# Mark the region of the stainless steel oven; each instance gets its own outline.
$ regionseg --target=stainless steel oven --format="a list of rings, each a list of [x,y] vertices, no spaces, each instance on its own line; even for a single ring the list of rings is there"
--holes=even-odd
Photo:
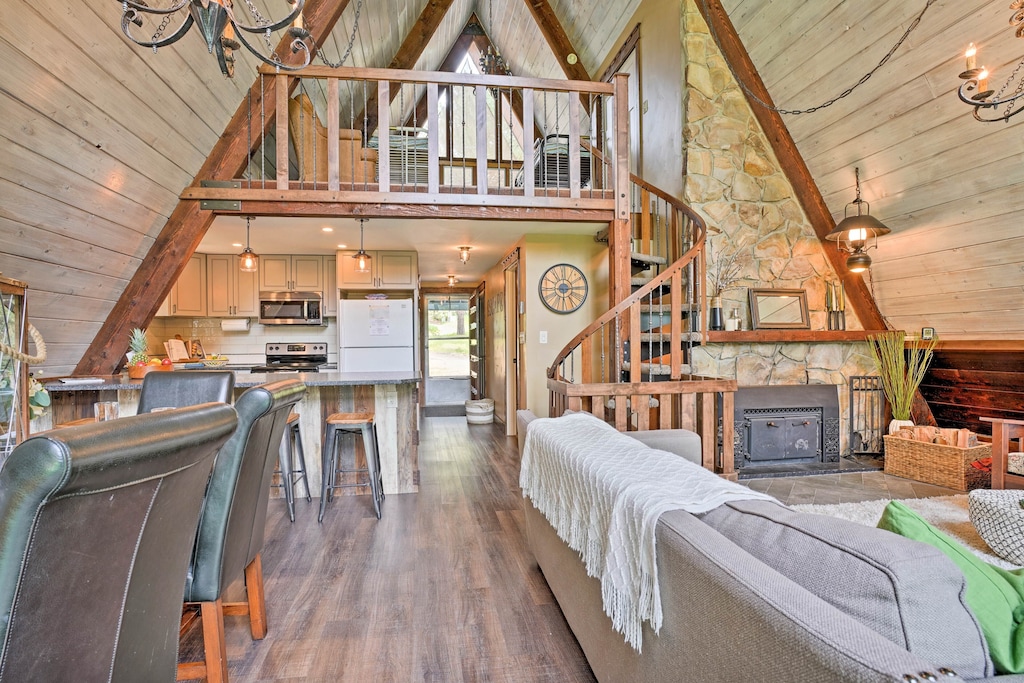
[[[266,325],[323,325],[323,295],[319,292],[297,292],[293,291],[285,292],[260,291],[259,323]]]

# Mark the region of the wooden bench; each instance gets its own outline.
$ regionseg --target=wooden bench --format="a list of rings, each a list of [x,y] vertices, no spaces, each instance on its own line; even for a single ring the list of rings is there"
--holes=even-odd
[[[986,417],[982,417],[981,420],[992,424],[992,472],[991,489],[1024,489],[1024,475],[1008,472],[1008,453],[1013,452],[1019,452],[1024,438],[1024,420],[1016,420]],[[1011,442],[1014,447],[1011,452]]]

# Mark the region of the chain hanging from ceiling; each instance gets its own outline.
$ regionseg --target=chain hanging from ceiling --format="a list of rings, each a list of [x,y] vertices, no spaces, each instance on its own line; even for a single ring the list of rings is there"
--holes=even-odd
[[[480,69],[483,74],[490,75],[511,75],[511,71],[501,54],[493,44],[489,34],[485,31],[488,41],[487,49],[481,56],[479,60]],[[488,30],[494,31],[493,14],[493,0],[488,0]]]
[[[789,109],[778,107],[764,100],[742,81],[733,68],[726,59],[727,65],[736,82],[749,98],[765,109],[782,114],[797,115],[812,113],[830,106],[848,96],[867,81],[883,66],[888,62],[893,55],[917,27],[928,8],[938,0],[927,0],[925,6],[894,45],[878,63],[875,67],[865,74],[855,83],[836,96],[818,105],[803,109]],[[707,25],[715,42],[721,51],[722,45],[714,26],[714,22],[708,20]],[[700,0],[705,16],[710,18],[711,14],[707,4],[707,0]]]

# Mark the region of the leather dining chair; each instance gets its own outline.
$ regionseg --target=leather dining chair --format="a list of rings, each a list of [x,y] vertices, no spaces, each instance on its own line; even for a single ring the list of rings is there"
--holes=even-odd
[[[145,375],[139,399],[138,414],[148,413],[156,408],[181,407],[211,402],[232,403],[235,374],[230,371],[216,370],[212,371],[198,370],[194,371],[152,372]]]
[[[248,615],[253,639],[265,638],[267,626],[261,559],[270,484],[286,424],[292,408],[304,395],[306,387],[301,381],[290,379],[250,388],[234,403],[240,421],[237,431],[218,453],[206,494],[185,585],[185,601],[187,609],[199,608],[204,648],[204,661],[180,663],[178,669],[178,679],[206,678],[211,683],[227,681],[227,658],[225,648],[224,615]],[[244,575],[247,601],[240,603],[224,603],[223,596],[228,587]]]
[[[173,680],[177,659],[182,589],[207,480],[218,448],[231,436],[237,423],[235,411],[227,405],[210,404],[161,413],[131,417],[50,431],[28,439],[11,451],[0,472],[0,681],[94,681],[123,682]]]

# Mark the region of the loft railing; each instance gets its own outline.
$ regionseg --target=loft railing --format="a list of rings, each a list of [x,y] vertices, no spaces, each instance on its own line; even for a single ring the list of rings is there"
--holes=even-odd
[[[615,159],[624,159],[623,136],[615,129],[625,98],[625,76],[617,76],[612,83],[539,79],[440,72],[310,66],[298,76],[261,69],[261,78],[274,82],[250,108],[248,131],[252,156],[244,177],[232,187],[189,188],[182,197],[194,199],[256,199],[267,201],[384,201],[394,203],[589,209],[604,213],[567,219],[613,218],[617,206],[626,212],[629,170]]]

